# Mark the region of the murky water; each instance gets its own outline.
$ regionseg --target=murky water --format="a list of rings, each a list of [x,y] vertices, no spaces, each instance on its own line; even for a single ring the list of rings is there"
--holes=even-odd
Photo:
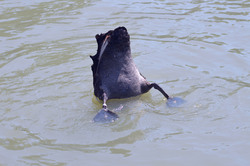
[[[0,165],[135,165],[209,165],[245,166],[250,164],[250,57],[250,49],[249,45],[250,33],[250,0],[201,1],[196,0],[168,1],[161,0],[147,1],[113,1],[109,0],[97,1],[55,1],[51,0],[43,1],[32,1],[2,0],[0,4],[0,154]],[[125,26],[129,31],[131,38],[131,47],[135,63],[143,75],[151,82],[157,82],[171,95],[178,96],[186,100],[186,104],[179,108],[167,108],[165,99],[158,91],[152,90],[148,93],[141,96],[122,100],[112,100],[108,103],[110,110],[123,105],[122,111],[118,113],[120,118],[117,122],[109,124],[96,124],[91,121],[102,105],[93,95],[92,76],[90,68],[92,62],[89,56],[96,53],[97,46],[94,36],[98,33],[104,33],[119,26]]]

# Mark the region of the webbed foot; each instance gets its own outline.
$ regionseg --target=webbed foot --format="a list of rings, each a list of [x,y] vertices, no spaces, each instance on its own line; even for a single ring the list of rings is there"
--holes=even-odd
[[[104,106],[97,114],[93,119],[94,122],[101,123],[109,123],[113,122],[119,118],[117,114],[113,112],[108,110],[106,106]]]
[[[182,99],[178,97],[169,97],[167,101],[167,106],[172,108],[175,107],[180,107],[180,105],[181,105],[186,102],[185,101],[185,100]]]

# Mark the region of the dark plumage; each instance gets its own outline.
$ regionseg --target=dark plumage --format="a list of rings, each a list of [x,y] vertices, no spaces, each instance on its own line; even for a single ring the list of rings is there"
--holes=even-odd
[[[147,92],[153,87],[158,90],[169,100],[169,96],[155,83],[149,83],[140,73],[134,63],[131,55],[130,42],[130,37],[125,27],[119,27],[114,30],[111,30],[104,34],[97,34],[96,37],[98,47],[96,55],[91,57],[93,61],[93,65],[91,67],[93,73],[93,77],[94,93],[99,99],[103,100],[103,109],[101,110],[108,112],[106,101],[109,99],[114,99],[125,98],[139,95]]]

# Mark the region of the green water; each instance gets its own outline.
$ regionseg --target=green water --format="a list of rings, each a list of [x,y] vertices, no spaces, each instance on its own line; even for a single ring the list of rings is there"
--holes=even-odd
[[[77,0],[73,1],[32,1],[2,0],[0,4],[0,159],[0,165],[49,165],[53,166],[76,165],[165,165],[177,166],[181,165],[230,166],[246,166],[250,164],[250,53],[249,41],[250,37],[250,0],[201,1],[195,0],[171,1],[158,0],[148,1],[113,1],[109,0],[97,1],[88,0],[84,1]],[[112,100],[108,102],[109,109],[114,109],[123,104],[123,109],[119,113],[119,120],[110,124],[96,124],[91,121],[102,105],[93,95],[92,74],[90,68],[92,62],[89,56],[96,53],[97,45],[94,37],[98,33],[104,33],[119,26],[125,26],[130,34],[132,54],[135,62],[141,73],[151,82],[156,82],[169,94],[183,98],[187,101],[181,108],[166,108],[166,100],[158,91],[152,90],[148,93],[137,97],[121,100]]]

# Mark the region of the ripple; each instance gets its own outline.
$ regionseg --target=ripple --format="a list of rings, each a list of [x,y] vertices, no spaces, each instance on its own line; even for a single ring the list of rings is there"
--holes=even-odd
[[[64,1],[47,0],[43,1],[0,1],[1,16],[0,39],[0,104],[1,108],[0,151],[4,158],[0,165],[7,163],[13,165],[80,165],[84,163],[90,165],[110,162],[110,157],[114,163],[119,162],[121,156],[126,158],[125,165],[137,162],[149,164],[182,165],[187,162],[193,165],[204,165],[204,161],[213,161],[215,165],[242,164],[242,160],[249,164],[248,150],[249,108],[249,41],[249,12],[250,4],[248,0],[214,1],[194,1],[190,0],[170,2],[153,0],[135,1],[84,0]],[[116,108],[123,104],[123,109],[118,112],[120,119],[115,123],[104,125],[95,124],[91,120],[101,107],[100,103],[96,102],[93,92],[91,66],[92,62],[88,55],[95,55],[97,47],[94,36],[98,33],[103,33],[118,26],[127,26],[131,39],[132,55],[140,71],[151,82],[158,82],[170,95],[183,97],[187,102],[183,108],[170,109],[166,107],[166,101],[158,92],[153,90],[144,95],[129,99],[108,101],[110,109]],[[190,160],[198,155],[199,160]]]

